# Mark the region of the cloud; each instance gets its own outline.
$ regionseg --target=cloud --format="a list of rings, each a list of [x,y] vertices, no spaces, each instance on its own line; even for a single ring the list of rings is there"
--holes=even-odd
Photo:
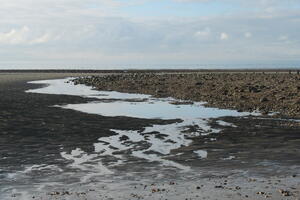
[[[12,29],[9,31],[5,33],[0,33],[0,44],[15,45],[34,44],[39,44],[48,42],[51,39],[50,34],[47,33],[41,36],[37,37],[36,38],[32,37],[32,32],[28,26],[23,26],[22,28],[18,29]]]
[[[223,32],[220,34],[220,40],[228,40],[229,39],[229,35],[227,33]]]
[[[141,13],[139,17],[130,15],[130,9],[125,9],[137,2],[136,0],[131,0],[127,3],[115,0],[61,0],[57,1],[43,0],[23,0],[21,4],[19,0],[0,0],[1,7],[0,12],[0,62],[38,63],[50,63],[54,60],[67,65],[90,63],[94,64],[131,63],[186,63],[229,62],[266,61],[281,59],[287,61],[300,58],[300,9],[292,8],[288,12],[275,9],[270,13],[263,12],[255,6],[254,10],[237,7],[231,14],[219,14],[203,16],[191,16],[179,17],[175,14],[166,17],[146,16]],[[266,8],[270,6],[280,7],[281,3],[270,1],[263,2],[258,0],[253,0],[259,3],[260,8]],[[249,5],[248,1],[222,0],[221,2]],[[217,3],[221,0],[199,1],[199,4],[213,2]],[[142,9],[144,5],[140,3],[133,8]],[[164,12],[165,6],[160,6],[160,12]]]
[[[0,33],[0,43],[7,44],[19,44],[23,43],[27,40],[29,29],[27,26],[25,26],[19,30],[13,29],[6,33]]]
[[[47,43],[49,40],[50,42],[51,36],[49,33],[45,33],[45,34],[37,38],[30,41],[28,42],[31,44],[38,44]]]

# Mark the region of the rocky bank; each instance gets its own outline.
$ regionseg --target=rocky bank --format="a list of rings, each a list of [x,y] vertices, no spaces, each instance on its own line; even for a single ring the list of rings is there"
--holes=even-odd
[[[188,73],[141,73],[123,73],[84,77],[78,78],[74,80],[74,84],[84,84],[95,87],[98,90],[112,90],[121,92],[151,94],[156,97],[172,97],[183,100],[192,101],[205,101],[207,106],[222,108],[236,109],[240,111],[253,111],[257,110],[264,114],[275,113],[284,117],[300,118],[300,75],[295,73],[266,73],[262,72],[218,73],[217,72],[211,73],[196,72]]]

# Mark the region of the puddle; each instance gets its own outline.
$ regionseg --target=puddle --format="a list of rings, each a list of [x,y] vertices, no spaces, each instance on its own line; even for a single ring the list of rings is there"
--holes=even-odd
[[[44,80],[36,81],[32,81],[27,83],[36,84],[42,84],[47,86],[45,87],[44,87],[36,89],[27,90],[26,92],[31,93],[50,94],[65,95],[70,95],[86,97],[92,98],[103,99],[139,99],[148,98],[151,96],[149,95],[139,94],[135,94],[123,93],[112,91],[106,92],[108,91],[100,91],[94,90],[90,87],[83,85],[74,85],[72,81],[69,81],[73,78],[69,78],[65,79]]]
[[[182,119],[203,118],[207,119],[228,116],[242,116],[249,115],[249,113],[243,113],[232,110],[223,110],[215,108],[209,108],[202,106],[202,104],[198,103],[191,105],[176,105],[170,104],[170,102],[164,99],[149,99],[148,101],[138,102],[115,101],[113,102],[94,102],[83,104],[70,104],[65,106],[61,106],[62,108],[71,109],[92,114],[97,114],[105,116],[126,116],[131,117],[153,119],[153,118],[166,119]]]
[[[175,99],[169,98],[154,98],[149,95],[139,94],[132,94],[109,91],[96,91],[91,87],[83,85],[74,85],[70,79],[65,79],[38,81],[29,82],[35,84],[45,84],[46,87],[26,91],[26,92],[37,93],[72,95],[76,95],[84,97],[90,97],[99,99],[100,100],[82,104],[55,105],[64,109],[71,109],[87,113],[113,117],[116,116],[123,116],[147,119],[181,119],[182,123],[175,123],[164,125],[154,125],[150,127],[145,127],[143,132],[118,130],[117,128],[112,130],[116,135],[105,137],[101,137],[98,142],[94,143],[94,154],[87,154],[80,149],[76,148],[69,154],[65,152],[61,152],[61,156],[65,159],[73,161],[70,167],[93,173],[97,172],[100,174],[109,174],[114,173],[108,168],[115,166],[124,164],[129,156],[145,160],[149,162],[157,162],[159,166],[172,167],[186,171],[191,168],[167,159],[171,155],[173,150],[177,150],[184,146],[189,146],[192,141],[189,137],[196,137],[213,133],[217,133],[221,130],[213,129],[208,125],[207,119],[228,116],[246,116],[251,114],[247,112],[238,112],[234,110],[230,110],[204,107],[202,102],[198,102],[191,104],[184,104],[176,105],[173,103]],[[194,151],[198,156],[200,160],[207,157],[207,152],[203,150],[199,149]],[[115,162],[110,162],[110,166],[106,166],[100,161],[106,157],[112,157]],[[222,121],[217,121],[222,126],[236,126]],[[193,127],[193,131],[188,131],[190,127]],[[110,99],[110,101],[103,101],[106,99]],[[85,182],[88,179],[84,178]]]

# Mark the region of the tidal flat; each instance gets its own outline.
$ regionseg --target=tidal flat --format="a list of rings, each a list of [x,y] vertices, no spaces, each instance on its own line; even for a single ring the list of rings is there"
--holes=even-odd
[[[277,110],[275,106],[271,109],[248,109],[220,106],[184,96],[173,95],[172,91],[179,91],[184,87],[185,94],[194,93],[194,89],[187,90],[185,86],[187,81],[176,81],[176,87],[171,90],[165,89],[175,82],[168,82],[165,73],[152,75],[140,73],[110,74],[80,73],[0,73],[1,106],[0,111],[1,156],[0,161],[0,199],[158,199],[299,199],[300,181],[300,133],[297,104],[287,104],[287,111]],[[287,96],[290,102],[295,102],[291,97],[299,97],[297,74],[271,74],[282,78],[290,76],[293,83],[284,80],[278,88],[293,88],[293,95]],[[260,103],[269,108],[271,97],[266,95],[267,101],[262,101],[258,93],[268,95],[261,86],[256,87],[261,91],[251,92],[251,99],[258,98]],[[189,78],[195,74],[175,73],[170,77],[183,76]],[[189,81],[196,86],[207,84],[202,79],[201,83]],[[211,77],[222,77],[212,73],[200,76]],[[254,86],[260,84],[254,80]],[[211,99],[215,95],[212,89]],[[163,85],[160,79],[165,79]],[[271,87],[265,82],[265,87]],[[229,88],[227,94],[232,94]],[[228,78],[232,75],[223,75]]]

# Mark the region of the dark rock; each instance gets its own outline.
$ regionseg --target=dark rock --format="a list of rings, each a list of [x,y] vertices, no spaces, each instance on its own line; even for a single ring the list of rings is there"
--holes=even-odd
[[[215,186],[215,188],[218,188],[223,189],[225,187],[220,185],[219,186]]]
[[[248,99],[244,96],[242,94],[239,98],[239,99],[243,100]]]
[[[129,137],[125,135],[122,135],[119,139],[120,141],[124,141],[129,139]]]
[[[160,90],[156,90],[155,93],[157,94],[161,94],[165,92],[161,90]]]
[[[269,101],[268,98],[264,97],[260,99],[260,102],[265,102]]]
[[[261,90],[255,87],[251,86],[249,86],[248,90],[250,91],[248,92],[257,93],[261,91]]]
[[[240,190],[242,188],[238,186],[235,187],[236,190]]]
[[[284,190],[280,189],[279,191],[282,195],[283,196],[290,196],[293,194],[289,191],[287,190]]]

